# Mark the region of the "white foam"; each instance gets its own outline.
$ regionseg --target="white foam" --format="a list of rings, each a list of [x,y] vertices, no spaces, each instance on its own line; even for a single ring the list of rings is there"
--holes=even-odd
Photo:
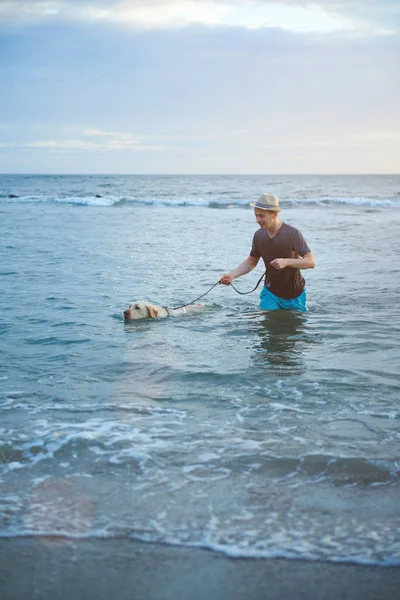
[[[121,196],[112,195],[99,197],[94,195],[80,196],[73,196],[27,195],[12,199],[2,198],[2,202],[23,203],[48,203],[71,204],[99,207],[111,207],[123,202],[129,204],[160,207],[209,207],[213,209],[222,208],[226,209],[230,208],[249,207],[249,198],[237,199],[232,202],[227,203],[225,198],[221,198],[217,196],[212,199],[199,196],[187,197],[136,197],[127,195]],[[400,208],[400,198],[382,198],[358,196],[322,196],[301,198],[292,197],[280,200],[283,208],[297,207],[305,205],[335,206],[344,205],[356,207],[381,208]]]
[[[23,464],[19,462],[14,461],[9,463],[8,464],[8,468],[10,471],[23,468],[24,466]]]

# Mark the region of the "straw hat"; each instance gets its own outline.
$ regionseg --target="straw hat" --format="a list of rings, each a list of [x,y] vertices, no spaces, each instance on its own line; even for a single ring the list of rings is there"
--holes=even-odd
[[[281,208],[279,206],[279,200],[276,196],[271,194],[265,193],[259,197],[259,199],[255,202],[250,203],[250,206],[257,208],[276,212],[280,212]]]

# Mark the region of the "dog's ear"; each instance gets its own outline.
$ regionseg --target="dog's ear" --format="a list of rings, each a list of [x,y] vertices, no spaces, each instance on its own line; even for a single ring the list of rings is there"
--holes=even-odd
[[[150,317],[153,318],[153,319],[158,317],[158,310],[152,305],[147,305],[147,309]]]

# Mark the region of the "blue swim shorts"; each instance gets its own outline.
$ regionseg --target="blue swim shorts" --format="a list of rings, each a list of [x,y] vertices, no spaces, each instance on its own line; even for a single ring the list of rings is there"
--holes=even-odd
[[[304,312],[308,310],[306,303],[306,289],[297,297],[293,299],[283,299],[277,296],[271,292],[264,286],[260,294],[260,310],[291,310]]]

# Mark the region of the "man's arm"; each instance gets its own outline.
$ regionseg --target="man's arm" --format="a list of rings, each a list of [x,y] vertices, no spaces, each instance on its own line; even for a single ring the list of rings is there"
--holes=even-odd
[[[315,258],[313,256],[312,252],[309,252],[301,258],[277,258],[270,262],[271,266],[278,270],[281,270],[287,267],[295,268],[300,269],[307,269],[314,268],[316,264]]]
[[[254,257],[250,255],[237,267],[227,274],[223,274],[218,282],[225,285],[230,285],[234,279],[239,277],[248,273],[254,269],[258,263],[260,257]]]

